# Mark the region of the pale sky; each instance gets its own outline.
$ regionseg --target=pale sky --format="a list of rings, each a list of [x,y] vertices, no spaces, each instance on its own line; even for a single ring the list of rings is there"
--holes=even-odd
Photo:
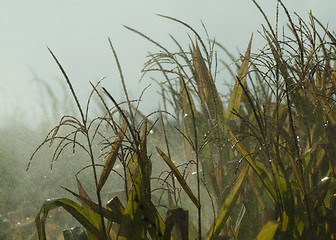
[[[89,80],[94,82],[106,76],[105,85],[117,99],[122,100],[121,86],[118,72],[107,39],[111,38],[119,57],[131,96],[136,99],[145,86],[152,83],[154,92],[156,84],[145,78],[142,83],[138,83],[141,69],[148,51],[154,52],[158,49],[140,37],[121,26],[127,25],[144,33],[171,49],[175,49],[168,35],[170,33],[182,42],[184,46],[188,47],[188,38],[184,27],[168,20],[156,16],[157,13],[177,18],[191,25],[204,36],[201,23],[203,21],[211,37],[215,37],[223,45],[236,54],[236,48],[244,50],[252,33],[261,29],[260,24],[264,22],[262,17],[251,0],[230,1],[226,0],[190,1],[172,0],[168,1],[150,0],[101,0],[97,1],[81,0],[0,0],[0,119],[5,120],[4,116],[19,110],[23,111],[30,121],[34,121],[41,117],[40,108],[36,105],[41,99],[37,86],[33,79],[35,74],[52,85],[61,99],[65,93],[60,92],[56,82],[63,79],[61,74],[47,49],[47,45],[54,52],[72,80],[83,105],[90,89]],[[314,14],[323,23],[329,23],[331,31],[336,28],[335,20],[333,12],[336,8],[336,0],[283,0],[294,19],[294,11],[299,13],[302,18],[307,19],[311,8]],[[258,1],[271,20],[274,19],[276,1],[266,0]],[[149,109],[158,107],[159,98],[153,94],[148,94],[144,100],[143,107]],[[259,46],[257,41],[253,46]]]

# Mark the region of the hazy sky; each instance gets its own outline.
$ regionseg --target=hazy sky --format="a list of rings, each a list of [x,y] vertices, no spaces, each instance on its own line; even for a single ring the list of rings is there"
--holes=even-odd
[[[245,49],[252,32],[256,32],[264,22],[262,17],[251,0],[230,1],[226,0],[191,1],[171,0],[167,1],[151,0],[102,0],[96,1],[83,0],[0,0],[0,119],[4,119],[4,115],[17,110],[23,110],[31,121],[40,117],[39,107],[35,104],[42,100],[37,85],[33,80],[35,75],[53,86],[57,86],[57,81],[63,80],[62,76],[55,63],[47,50],[47,46],[51,48],[62,64],[73,82],[83,104],[90,89],[88,81],[95,81],[106,76],[105,85],[118,99],[122,99],[120,79],[107,39],[110,37],[119,56],[129,90],[133,98],[137,97],[145,86],[152,82],[147,78],[139,85],[140,71],[148,51],[154,52],[158,50],[145,40],[125,29],[122,25],[128,25],[146,34],[169,48],[174,49],[168,34],[171,33],[188,46],[188,40],[185,28],[173,22],[156,16],[157,13],[171,16],[184,21],[202,33],[201,19],[204,23],[211,37],[215,37],[218,41],[229,49],[235,52],[235,48]],[[283,0],[291,14],[297,12],[306,20],[310,9],[324,24],[329,22],[331,30],[335,29],[335,18],[333,12],[336,8],[336,0]],[[257,1],[273,21],[276,1],[266,0]],[[156,107],[159,99],[148,93],[143,104],[148,109]],[[60,91],[56,93],[62,98],[64,94]]]

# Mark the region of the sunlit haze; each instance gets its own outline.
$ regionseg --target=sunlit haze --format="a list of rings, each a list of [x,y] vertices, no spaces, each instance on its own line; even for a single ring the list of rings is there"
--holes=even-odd
[[[127,25],[142,32],[171,49],[175,49],[169,35],[174,35],[187,49],[189,41],[185,27],[156,15],[161,14],[171,16],[186,22],[205,36],[202,26],[201,21],[205,24],[209,35],[235,54],[246,47],[251,34],[255,33],[254,47],[261,46],[258,42],[262,39],[256,34],[264,20],[252,1],[247,0],[235,1],[171,1],[167,2],[159,1],[113,1],[109,0],[93,1],[69,1],[59,0],[45,1],[41,0],[23,1],[2,0],[0,4],[0,24],[1,28],[0,41],[0,80],[1,84],[0,93],[1,105],[0,116],[2,120],[18,113],[32,123],[40,120],[43,114],[38,104],[44,101],[49,101],[46,96],[41,94],[36,78],[49,84],[60,99],[64,98],[64,90],[59,83],[64,80],[57,66],[48,51],[47,46],[51,49],[64,67],[80,97],[81,101],[85,101],[90,90],[89,81],[95,82],[106,76],[105,85],[118,100],[123,100],[123,95],[118,72],[108,42],[108,36],[112,40],[120,60],[128,89],[132,98],[137,98],[142,90],[148,85],[152,84],[148,91],[155,92],[158,86],[146,77],[139,85],[140,71],[146,59],[148,52],[155,52],[159,49],[139,36],[125,29],[122,25]],[[331,29],[335,24],[332,11],[336,8],[336,2],[332,0],[323,0],[315,1],[298,0],[284,2],[291,14],[297,13],[307,20],[309,10],[312,9],[314,14],[324,23],[329,23]],[[146,93],[141,108],[149,111],[157,108],[159,100],[158,95]],[[258,1],[273,23],[275,18],[276,1],[264,1]],[[45,103],[51,106],[52,102]]]

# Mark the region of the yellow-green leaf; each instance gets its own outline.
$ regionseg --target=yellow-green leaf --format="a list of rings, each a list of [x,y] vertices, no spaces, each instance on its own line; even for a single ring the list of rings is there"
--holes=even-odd
[[[80,205],[73,201],[67,198],[60,198],[56,199],[49,199],[44,202],[38,214],[35,219],[36,226],[38,234],[40,240],[46,240],[46,236],[45,225],[49,211],[58,207],[62,207],[74,217],[78,222],[95,236],[99,239],[101,239],[103,234],[100,230],[99,227],[87,212]]]
[[[194,77],[197,82],[198,91],[200,96],[201,103],[205,111],[209,113],[212,122],[218,125],[220,130],[223,131],[225,127],[224,108],[222,103],[214,81],[211,75],[209,70],[206,65],[205,61],[203,58],[197,42],[196,43],[196,47],[193,43],[192,46],[191,53],[196,76]]]
[[[141,191],[140,187],[142,183],[142,176],[140,173],[134,183],[132,191],[129,196],[127,204],[125,209],[118,236],[118,240],[137,239],[144,239],[144,236],[147,236],[147,232],[149,233],[152,239],[162,239],[165,229],[165,225],[160,215],[157,210],[153,204]]]
[[[244,158],[256,173],[264,185],[267,189],[271,197],[271,199],[273,202],[275,201],[276,193],[272,182],[270,178],[264,170],[255,163],[251,156],[248,152],[243,144],[236,139],[236,137],[232,131],[230,131],[230,134],[234,144],[237,150]],[[254,152],[254,151],[255,150],[251,151]]]
[[[230,98],[228,106],[226,113],[226,120],[228,121],[232,119],[236,119],[232,112],[235,109],[238,113],[240,107],[243,90],[238,80],[237,80],[235,84],[234,88],[230,96]],[[237,77],[240,81],[243,86],[245,86],[246,80],[246,76],[248,72],[248,67],[252,42],[252,35],[247,49],[241,66]]]
[[[101,226],[101,222],[100,215],[91,209],[88,205],[83,202],[85,201],[81,201],[82,203],[82,207],[83,207],[85,211],[87,211],[89,215],[90,215],[97,225]],[[91,201],[90,197],[89,196],[83,187],[81,183],[77,177],[76,177],[78,192],[79,190],[79,195],[83,198],[85,198]],[[87,232],[89,239],[91,239],[93,238],[93,234],[91,232],[87,231]]]
[[[212,240],[217,239],[217,237],[221,231],[226,222],[230,215],[234,207],[239,196],[239,191],[247,172],[249,168],[249,165],[245,165],[243,169],[238,177],[236,182],[234,186],[225,200],[219,212],[217,217],[211,227],[205,239],[206,240]]]
[[[272,220],[274,221],[268,221],[263,227],[255,239],[256,240],[271,240],[273,239],[279,224],[279,222]]]

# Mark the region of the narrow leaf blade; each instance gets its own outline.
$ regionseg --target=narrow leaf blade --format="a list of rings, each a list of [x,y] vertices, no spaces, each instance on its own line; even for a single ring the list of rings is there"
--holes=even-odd
[[[174,175],[177,179],[181,185],[184,190],[197,208],[199,208],[200,204],[199,202],[184,179],[183,178],[181,174],[174,164],[168,156],[162,152],[162,150],[157,147],[156,146],[157,151],[159,154],[167,164],[172,171]]]
[[[274,221],[270,221],[265,224],[255,239],[256,240],[271,240],[273,239],[279,224],[279,222],[272,220]]]
[[[101,191],[102,188],[106,182],[113,167],[116,161],[118,155],[118,151],[121,145],[123,137],[124,137],[127,126],[127,125],[125,122],[120,131],[116,137],[115,141],[112,146],[111,151],[107,159],[99,179],[99,182],[97,187],[97,191]]]
[[[217,239],[218,236],[230,215],[235,205],[239,195],[239,191],[245,177],[249,168],[249,165],[245,165],[243,169],[237,179],[237,181],[227,197],[224,202],[221,208],[215,221],[211,227],[205,239],[208,240],[212,240]]]
[[[226,114],[226,120],[230,120],[234,118],[233,111],[234,110],[238,112],[239,110],[242,96],[243,90],[238,81],[238,79],[235,84],[234,88],[230,96],[230,98]],[[252,35],[247,49],[245,54],[244,59],[240,68],[239,71],[237,78],[240,79],[241,82],[244,86],[246,81],[246,76],[248,72],[248,65],[250,57],[250,54],[252,42]]]

